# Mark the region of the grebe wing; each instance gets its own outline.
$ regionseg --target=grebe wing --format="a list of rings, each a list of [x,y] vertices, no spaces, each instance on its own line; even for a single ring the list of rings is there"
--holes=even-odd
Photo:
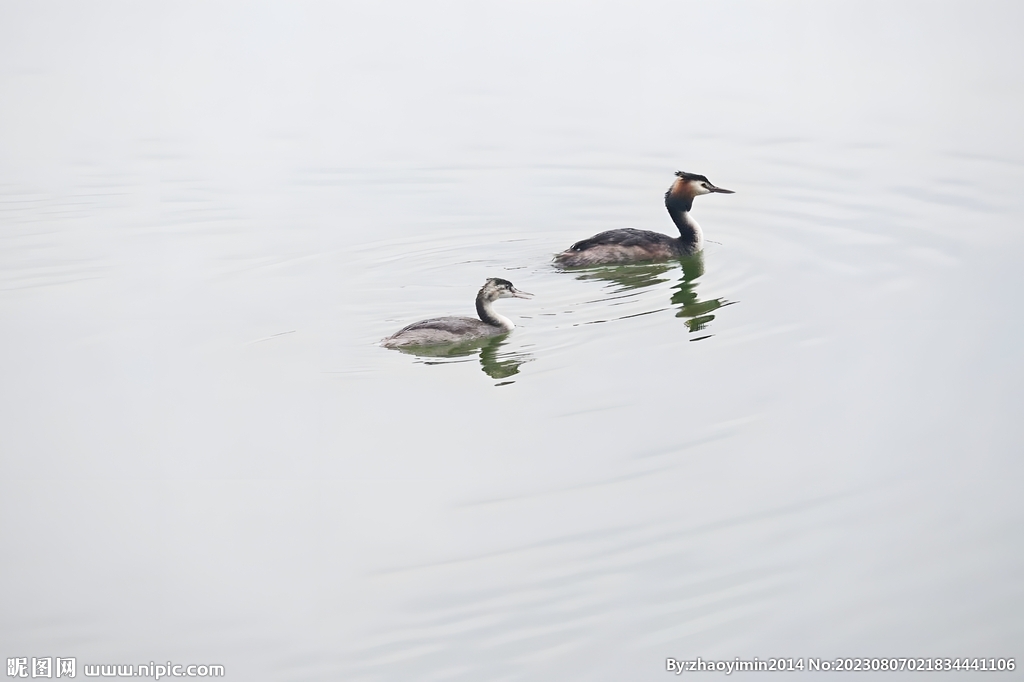
[[[661,233],[631,228],[622,228],[603,232],[575,243],[570,247],[569,251],[582,251],[599,245],[614,245],[626,247],[641,246],[665,243],[673,239]]]
[[[423,330],[428,330],[432,329],[446,331],[458,335],[478,331],[484,323],[477,319],[465,317],[443,317],[439,318],[433,318],[416,322],[405,327],[395,334],[396,336],[408,331]]]

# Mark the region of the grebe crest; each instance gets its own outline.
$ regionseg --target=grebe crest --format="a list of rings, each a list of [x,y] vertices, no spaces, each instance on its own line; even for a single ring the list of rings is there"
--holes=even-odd
[[[532,294],[516,289],[510,281],[499,278],[491,278],[486,281],[477,294],[475,302],[478,319],[466,317],[449,317],[433,318],[414,323],[405,327],[393,335],[382,340],[381,345],[391,348],[411,346],[449,345],[473,341],[509,332],[516,327],[512,321],[496,312],[492,306],[495,301],[502,298],[532,298]]]
[[[566,267],[575,267],[608,264],[661,261],[695,254],[703,250],[703,233],[699,225],[690,214],[694,198],[701,195],[713,193],[733,194],[733,191],[715,186],[704,175],[677,171],[676,179],[665,194],[665,205],[681,236],[676,238],[660,233],[630,228],[607,231],[575,243],[567,250],[555,256],[556,264]]]

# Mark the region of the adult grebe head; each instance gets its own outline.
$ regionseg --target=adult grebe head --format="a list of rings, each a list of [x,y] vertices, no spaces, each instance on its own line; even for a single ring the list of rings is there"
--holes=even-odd
[[[714,186],[706,176],[682,171],[675,172],[677,178],[666,194],[666,200],[676,199],[681,200],[687,199],[692,201],[694,197],[710,193],[721,193],[730,194],[735,192],[730,190]]]

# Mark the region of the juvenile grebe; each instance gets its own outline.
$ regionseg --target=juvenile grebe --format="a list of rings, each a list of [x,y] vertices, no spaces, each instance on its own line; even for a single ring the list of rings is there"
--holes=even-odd
[[[518,290],[509,281],[498,278],[491,278],[486,281],[476,297],[476,309],[480,319],[454,316],[428,319],[408,325],[393,335],[382,340],[381,345],[391,348],[410,346],[444,345],[472,341],[509,332],[515,327],[512,321],[494,311],[493,302],[501,298],[532,298],[532,294]]]
[[[680,237],[674,238],[661,233],[631,228],[619,229],[603,232],[574,244],[567,250],[554,256],[556,263],[562,266],[571,267],[666,260],[694,254],[702,250],[704,241],[700,226],[689,214],[695,196],[711,193],[735,193],[729,190],[714,186],[705,176],[681,171],[676,171],[677,178],[665,195],[665,205],[680,232]]]

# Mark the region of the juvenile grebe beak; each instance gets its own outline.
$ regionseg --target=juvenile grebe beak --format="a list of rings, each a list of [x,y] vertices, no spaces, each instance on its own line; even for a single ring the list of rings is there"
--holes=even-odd
[[[526,299],[530,299],[534,296],[532,293],[524,292],[513,287],[509,290],[513,297]]]

